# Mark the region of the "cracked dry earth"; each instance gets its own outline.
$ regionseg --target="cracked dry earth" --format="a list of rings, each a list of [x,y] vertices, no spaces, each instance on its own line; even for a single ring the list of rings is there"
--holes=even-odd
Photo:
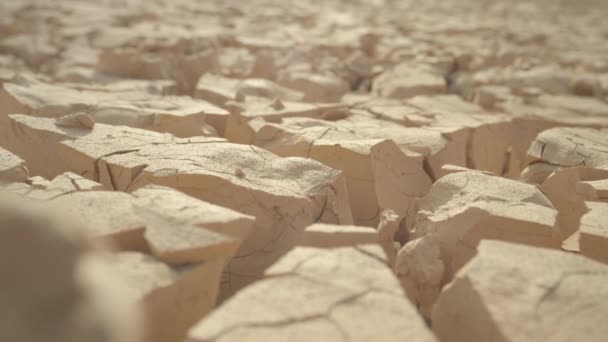
[[[0,9],[0,341],[40,342],[416,341],[457,342],[605,341],[608,331],[608,23],[608,2],[600,0],[493,1],[489,0],[406,1],[378,0],[285,1],[3,0]]]

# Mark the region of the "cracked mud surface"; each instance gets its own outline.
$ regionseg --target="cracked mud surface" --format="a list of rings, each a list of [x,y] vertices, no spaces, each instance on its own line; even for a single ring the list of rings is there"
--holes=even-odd
[[[417,341],[433,341],[431,335],[413,307],[402,294],[399,284],[386,266],[382,249],[377,246],[366,246],[359,249],[350,247],[330,249],[298,247],[290,252],[280,261],[267,270],[263,279],[238,293],[213,314],[202,324],[192,329],[188,341],[233,341],[245,339],[259,340],[267,338],[277,338],[281,340],[308,340],[316,338],[346,341],[363,341],[372,339],[401,340],[405,337]],[[374,312],[369,315],[362,314],[369,306]]]
[[[0,340],[65,342],[338,341],[604,341],[607,331],[601,319],[608,314],[604,283],[608,269],[608,98],[608,4],[601,0],[546,0],[346,1],[227,1],[59,0],[46,3],[30,0],[7,0],[0,2],[0,212],[0,270],[11,288],[0,295],[12,305],[0,307]]]

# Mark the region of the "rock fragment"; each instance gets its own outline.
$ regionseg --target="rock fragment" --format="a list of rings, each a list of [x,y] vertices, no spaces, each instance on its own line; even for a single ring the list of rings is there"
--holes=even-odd
[[[608,263],[608,250],[607,246],[608,240],[608,227],[606,224],[608,216],[608,203],[602,202],[586,202],[585,204],[588,211],[580,218],[579,239],[579,246],[581,254],[601,262],[604,263]]]
[[[536,341],[550,339],[557,341],[566,341],[583,339],[587,341],[602,341],[608,332],[606,325],[602,323],[606,302],[606,290],[603,285],[608,275],[608,267],[584,257],[563,252],[496,241],[484,241],[479,245],[477,256],[457,274],[454,280],[441,294],[432,316],[433,330],[441,341]],[[593,286],[594,291],[580,291],[587,286]]]
[[[218,233],[230,236],[237,239],[244,239],[250,232],[255,218],[230,209],[199,200],[175,190],[161,186],[149,185],[132,192],[132,195],[136,197],[137,213],[143,216],[148,212],[162,213],[163,216],[172,221],[168,222],[173,226],[180,225],[185,225],[195,226]]]
[[[394,141],[404,153],[414,155],[418,154],[423,157],[423,167],[428,177],[433,180],[442,175],[440,167],[444,164],[454,164],[466,166],[466,143],[462,138],[458,139],[449,139],[443,136],[441,132],[423,127],[405,127],[400,124],[392,122],[388,120],[376,118],[378,112],[373,112],[372,116],[367,113],[360,115],[354,114],[345,119],[336,121],[336,124],[341,125],[346,129],[356,132],[358,137],[368,139],[390,139]],[[401,111],[402,107],[397,111]]]
[[[600,168],[605,165],[608,169],[608,129],[572,128],[560,127],[547,130],[540,133],[532,143],[528,152],[528,169],[524,171],[524,175],[531,173],[530,169],[535,169],[540,164],[549,167],[544,173],[549,174],[551,169],[555,171],[561,168],[574,167],[578,166],[592,168]],[[541,182],[545,180],[541,178]]]
[[[396,214],[394,210],[389,209],[383,211],[380,216],[380,219],[377,228],[379,242],[386,254],[390,265],[393,265],[395,260],[397,250],[396,245],[401,243],[409,238],[407,228],[402,225],[402,217]],[[400,235],[405,235],[404,237]]]
[[[254,220],[249,216],[195,199],[169,188],[154,186],[147,186],[130,194],[121,192],[99,191],[73,192],[59,197],[54,201],[61,204],[86,224],[89,235],[96,239],[107,241],[120,250],[148,252],[163,262],[174,265],[220,260],[226,262],[234,255],[241,242],[248,234]]]
[[[2,127],[2,134],[7,140],[5,147],[25,159],[32,174],[41,176],[50,179],[62,173],[70,171],[95,181],[99,181],[99,173],[98,160],[105,155],[116,153],[127,153],[124,151],[131,151],[146,143],[150,144],[176,141],[175,137],[145,130],[140,130],[127,127],[115,127],[103,124],[96,124],[93,130],[78,128],[64,128],[55,125],[55,119],[41,118],[25,115],[11,115],[9,119],[12,126]],[[77,150],[72,150],[71,144],[78,145]]]
[[[76,192],[66,194],[54,200],[60,204],[72,215],[79,218],[83,224],[86,224],[87,232],[93,239],[104,240],[109,242],[113,245],[122,250],[135,250],[146,251],[147,247],[143,237],[146,227],[145,221],[140,217],[133,214],[133,210],[132,197],[127,193],[104,191],[88,191],[84,192]]]
[[[46,184],[45,189],[51,192],[59,191],[65,193],[80,191],[88,191],[103,190],[103,186],[98,183],[85,178],[79,175],[75,174],[71,172],[67,172],[57,176],[50,181]]]
[[[26,181],[29,186],[30,184],[32,188],[37,189],[45,189],[49,186],[50,182],[50,181],[42,177],[38,176],[34,176],[27,179],[29,180]]]
[[[347,120],[359,122],[358,126],[369,126],[361,129],[371,137],[390,137],[401,147],[419,152],[427,157],[430,171],[435,179],[443,176],[442,165],[450,164],[492,172],[498,175],[504,174],[508,159],[508,151],[511,145],[511,123],[508,117],[500,114],[488,115],[481,107],[464,101],[452,95],[441,95],[437,96],[417,96],[404,101],[368,101],[358,105],[364,112],[359,115],[353,115]],[[377,132],[368,131],[375,125]]]
[[[464,101],[460,98],[452,95],[431,96],[419,96],[409,99],[407,103],[419,109],[431,119],[427,124],[430,128],[438,131],[451,142],[452,148],[459,145],[458,149],[451,152],[464,155],[465,161],[457,165],[489,172],[499,175],[504,174],[509,158],[509,153],[512,143],[512,127],[511,120],[507,115],[500,113],[488,113],[478,106]],[[439,169],[441,165],[436,165],[434,169]],[[405,120],[408,120],[408,116],[404,115]]]
[[[400,217],[394,211],[389,209],[382,212],[380,218],[379,224],[377,228],[380,242],[383,243],[393,242],[397,233],[399,229]]]
[[[317,103],[330,103],[337,102],[348,92],[349,88],[348,84],[344,81],[337,77],[329,75],[318,74],[306,72],[289,72],[278,79],[279,83],[285,86],[298,91],[304,94],[303,101]]]
[[[385,264],[385,257],[380,246],[363,245],[358,247],[345,247],[329,249],[298,247],[286,255],[266,271],[264,278],[239,292],[190,330],[187,341],[234,341],[246,338],[253,341],[262,340],[283,340],[302,341],[311,339],[321,339],[363,341],[375,340],[392,341],[433,341],[434,339],[413,307],[403,295],[397,281]]]
[[[0,92],[0,128],[7,123],[7,115],[17,113],[45,117],[58,117],[75,114],[66,118],[60,118],[57,123],[74,127],[91,128],[91,121],[115,125],[122,125],[162,132],[168,132],[181,137],[201,136],[207,127],[204,117],[228,115],[226,111],[205,101],[182,96],[164,96],[147,91],[136,84],[118,83],[108,86],[75,87],[69,84],[53,84],[34,78],[25,78],[9,83],[4,83]],[[89,119],[79,114],[86,114],[94,120]]]
[[[348,226],[324,224],[315,224],[306,228],[303,234],[299,245],[308,247],[323,248],[332,248],[370,244],[377,244],[379,239],[377,231],[370,227]]]
[[[497,239],[531,245],[557,248],[561,245],[560,232],[557,222],[557,211],[539,189],[534,186],[500,177],[487,175],[476,171],[469,171],[450,174],[439,179],[433,186],[428,194],[419,201],[416,219],[414,237],[430,237],[435,239],[441,249],[441,257],[445,265],[447,280],[475,254],[477,244],[483,239]]]
[[[608,141],[606,137],[607,129],[577,128],[558,127],[546,130],[537,136],[532,143],[528,152],[528,165],[522,173],[522,178],[529,181],[539,182],[543,191],[559,212],[560,225],[566,237],[571,235],[578,229],[580,217],[586,212],[584,202],[588,200],[596,200],[602,196],[602,181],[608,178]],[[597,185],[598,190],[594,190]]]
[[[273,99],[277,98],[283,101],[299,101],[303,98],[303,94],[265,79],[248,79],[242,80],[229,78],[207,73],[199,79],[194,96],[194,97],[204,99],[216,105],[223,107],[230,100],[244,101],[249,96],[260,97],[269,99]]]
[[[583,96],[597,96],[601,94],[601,84],[599,79],[590,77],[579,77],[572,79],[570,85],[571,91],[574,95]]]
[[[515,101],[507,101],[499,109],[513,116],[512,122],[513,126],[513,143],[509,169],[509,177],[516,178],[523,169],[531,163],[526,154],[535,140],[543,131],[560,126],[572,127],[570,129],[599,129],[608,127],[606,116],[608,112],[608,106],[598,99],[562,95],[560,96],[544,96],[529,103],[523,103]],[[562,133],[548,133],[556,136]]]
[[[232,210],[201,201],[169,188],[154,186],[147,186],[131,193],[137,198],[134,202],[134,212],[146,221],[146,228],[145,237],[152,254],[161,260],[170,264],[181,264],[220,260],[227,262],[236,252],[241,243],[248,235],[255,221],[253,217],[242,214]]]
[[[24,161],[20,158],[12,153],[0,147],[0,183],[19,182],[24,182],[27,180],[29,173]]]
[[[595,201],[597,200],[601,201],[608,200],[608,179],[601,179],[597,180],[585,181],[580,181],[576,183],[576,192],[581,194],[586,199]]]
[[[437,94],[445,92],[447,87],[446,81],[442,75],[431,69],[425,66],[418,66],[407,63],[402,63],[390,70],[386,71],[375,79],[373,86],[374,93],[382,97],[397,99],[402,99],[420,95],[426,95]]]
[[[131,193],[109,191],[72,191],[50,198],[52,204],[59,206],[64,214],[68,214],[81,222],[85,232],[95,241],[118,250],[117,254],[110,255],[110,268],[127,280],[127,284],[131,289],[127,298],[131,303],[143,306],[145,313],[144,325],[145,341],[167,342],[183,339],[188,328],[212,309],[218,297],[222,271],[249,232],[254,222],[252,217],[195,199],[172,189],[158,186],[148,186]],[[29,192],[26,196],[42,198],[38,192]],[[51,193],[58,188],[49,187]]]
[[[73,113],[75,114],[70,114],[56,119],[55,124],[61,127],[76,128],[80,128],[91,129],[94,127],[95,123],[94,119],[88,115],[83,113]]]
[[[400,249],[396,257],[394,268],[394,272],[400,280],[403,287],[408,297],[418,308],[425,318],[430,319],[433,306],[445,281],[444,276],[445,267],[441,255],[440,246],[433,236],[431,235],[409,241]]]
[[[0,334],[3,340],[31,342],[43,340],[53,342],[80,341],[119,342],[138,341],[135,307],[127,301],[126,286],[107,263],[105,259],[80,232],[77,224],[57,215],[62,207],[48,207],[19,196],[9,196],[4,191],[0,195],[0,252],[1,256],[0,269],[4,275],[0,301],[5,304],[0,309]]]
[[[246,144],[253,144],[255,139],[255,131],[251,126],[259,126],[264,122],[271,122],[276,123],[288,118],[314,118],[332,121],[342,118],[347,117],[348,113],[343,105],[337,104],[318,104],[295,102],[286,102],[282,101],[277,105],[276,99],[270,100],[259,98],[252,98],[244,103],[238,105],[238,113],[226,118],[221,125],[225,128],[223,136],[231,142]],[[259,121],[253,124],[252,121]]]
[[[608,170],[603,168],[581,167],[571,167],[555,171],[543,182],[540,188],[547,197],[553,204],[559,213],[558,217],[563,239],[572,234],[579,228],[580,218],[587,211],[584,202],[588,200],[595,200],[595,195],[588,190],[589,184],[584,184],[589,181],[608,179]]]
[[[140,303],[143,308],[145,328],[143,337],[145,341],[156,342],[166,342],[184,340],[187,330],[210,310],[215,304],[219,288],[219,276],[223,267],[223,263],[220,259],[178,267],[171,267],[149,255],[138,252],[120,252],[112,255],[111,264],[117,274],[124,278],[131,290],[129,294],[129,300]]]
[[[564,94],[569,92],[572,74],[556,65],[549,64],[524,70],[515,70],[511,67],[503,68],[495,67],[475,72],[472,77],[472,81],[478,86],[497,85],[506,87],[516,91],[526,88],[537,88],[542,92],[546,92],[552,94]]]
[[[82,191],[88,191],[103,190],[103,185],[85,178],[79,175],[69,172],[57,176],[50,181],[39,176],[31,177],[24,184],[10,183],[4,186],[4,189],[10,192],[23,195],[29,198],[40,200],[51,200],[67,194]]]
[[[238,209],[257,218],[254,230],[242,246],[229,268],[232,286],[237,286],[253,279],[271,262],[285,252],[297,239],[299,234],[304,227],[316,221],[346,224],[353,223],[345,185],[342,174],[319,163],[297,158],[281,158],[260,148],[223,143],[202,144],[199,154],[192,155],[192,145],[179,144],[160,146],[150,145],[130,154],[116,154],[105,159],[111,174],[133,175],[133,166],[146,165],[135,177],[122,179],[112,176],[119,189],[133,191],[149,183],[172,187],[195,197],[230,208]],[[164,159],[172,162],[173,170],[167,170]],[[246,177],[239,176],[238,168]]]
[[[565,239],[562,243],[562,244],[561,248],[564,250],[569,252],[580,253],[580,246],[579,242],[580,238],[580,231],[577,230],[577,231]]]
[[[491,109],[495,107],[499,103],[509,101],[512,96],[511,91],[508,87],[504,86],[494,85],[487,85],[476,88],[474,95],[473,102],[487,109]]]
[[[344,105],[338,103],[302,102],[303,95],[298,91],[279,85],[267,80],[255,79],[238,80],[211,74],[206,74],[199,81],[194,97],[203,99],[223,108],[232,113],[238,111],[238,119],[233,115],[216,115],[210,114],[206,116],[207,122],[214,127],[223,136],[233,142],[251,144],[253,138],[251,132],[243,131],[241,126],[246,126],[248,121],[261,118],[267,121],[276,122],[282,118],[293,117],[305,117],[322,118],[334,112],[343,109]]]
[[[261,148],[229,143],[216,138],[179,139],[165,134],[125,127],[120,128],[99,124],[85,134],[78,130],[59,130],[50,119],[12,115],[13,127],[20,127],[13,132],[13,148],[47,174],[72,171],[98,181],[109,189],[131,192],[150,184],[169,186],[192,196],[224,207],[236,209],[257,218],[254,231],[244,243],[230,266],[233,286],[238,287],[256,278],[265,268],[294,244],[303,228],[317,221],[331,223],[352,224],[352,216],[343,174],[318,162],[299,158],[282,158]],[[53,160],[52,168],[44,166],[48,159]],[[241,170],[245,177],[238,176],[237,168]],[[36,151],[46,151],[42,155]]]
[[[283,120],[282,124],[265,124],[257,129],[255,144],[282,156],[308,157],[344,172],[355,222],[359,225],[376,226],[381,212],[386,209],[394,210],[398,215],[406,216],[411,210],[415,199],[425,194],[430,186],[430,180],[424,169],[422,157],[414,152],[405,153],[392,141],[384,139],[370,139],[359,136],[357,131],[336,123],[313,119],[294,118]]]

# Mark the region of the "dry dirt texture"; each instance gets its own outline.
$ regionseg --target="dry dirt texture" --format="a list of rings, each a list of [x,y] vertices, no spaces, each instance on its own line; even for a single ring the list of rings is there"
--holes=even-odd
[[[608,3],[604,0],[427,0],[200,1],[190,0],[2,0],[0,8],[0,341],[41,342],[397,341],[475,342],[606,341],[608,310],[608,28]]]

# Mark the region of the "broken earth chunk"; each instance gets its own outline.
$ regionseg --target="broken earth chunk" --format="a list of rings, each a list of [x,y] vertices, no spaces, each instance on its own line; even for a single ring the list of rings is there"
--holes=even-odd
[[[559,212],[559,220],[564,236],[568,236],[572,234],[578,229],[580,218],[586,211],[584,201],[601,199],[603,183],[608,177],[608,130],[604,129],[578,128],[564,128],[560,127],[547,130],[538,135],[532,144],[528,152],[529,165],[522,173],[522,178],[529,181],[540,182],[542,191],[553,204]]]
[[[96,191],[68,192],[57,197],[51,202],[62,208],[62,212],[70,214],[81,220],[87,233],[95,240],[110,244],[122,251],[128,250],[137,252],[121,252],[111,256],[112,265],[117,273],[127,278],[131,291],[129,300],[145,307],[145,341],[169,342],[183,339],[186,331],[192,324],[209,312],[216,303],[223,268],[234,254],[254,223],[252,217],[193,198],[172,189],[156,186],[147,186],[131,194],[122,192]]]
[[[442,95],[440,96],[417,96],[406,101],[408,105],[418,108],[423,114],[428,116],[430,120],[425,126],[438,131],[451,142],[459,144],[459,149],[464,149],[465,163],[457,165],[489,172],[499,175],[503,175],[508,159],[508,151],[512,143],[512,130],[510,117],[500,113],[488,113],[479,106],[465,101],[456,95]],[[409,115],[403,115],[407,123]],[[435,169],[441,166],[435,164]],[[451,153],[455,153],[453,149]]]
[[[59,175],[50,181],[39,176],[31,177],[27,180],[27,184],[18,187],[16,183],[8,184],[3,188],[7,191],[23,195],[29,198],[43,200],[50,200],[73,192],[103,190],[103,185],[70,172]]]
[[[32,176],[34,177],[29,177],[26,182],[29,186],[30,184],[32,188],[37,189],[46,189],[47,187],[50,183],[50,181],[42,177],[38,176]]]
[[[581,216],[587,211],[584,202],[590,200],[597,200],[594,193],[589,191],[590,182],[608,179],[608,169],[602,168],[576,167],[570,167],[553,172],[542,184],[540,188],[547,197],[553,204],[559,213],[559,221],[562,237],[569,236],[578,230]]]
[[[218,260],[226,262],[233,256],[242,241],[247,235],[254,221],[252,217],[224,208],[201,201],[169,188],[154,186],[147,186],[131,194],[121,192],[101,191],[91,191],[70,193],[57,198],[55,202],[62,204],[85,223],[89,234],[96,239],[107,241],[120,250],[147,251],[162,261],[171,264],[182,264]]]
[[[71,128],[56,126],[54,119],[37,117],[25,115],[9,115],[10,127],[0,127],[2,134],[8,138],[5,147],[17,154],[27,162],[31,173],[50,179],[59,174],[70,171],[95,181],[99,181],[99,164],[103,156],[119,153],[127,153],[147,144],[159,144],[173,142],[179,142],[184,143],[196,141],[209,141],[204,138],[179,139],[171,135],[127,127],[117,127],[104,124],[96,124],[93,129]],[[221,141],[221,138],[209,138]]]
[[[91,129],[93,122],[142,128],[160,132],[167,132],[182,137],[200,136],[204,134],[203,130],[211,129],[205,122],[205,116],[224,116],[229,113],[205,101],[182,96],[165,96],[149,92],[136,84],[132,85],[118,83],[114,85],[85,87],[78,88],[69,84],[50,84],[37,79],[24,78],[13,83],[4,83],[0,89],[0,129],[6,129],[8,114],[20,113],[41,117],[55,117],[68,116],[59,119],[57,124],[67,127],[82,127]],[[4,140],[0,137],[0,143],[5,144]],[[79,114],[88,114],[88,118]]]
[[[138,341],[136,309],[127,299],[128,288],[114,272],[103,257],[82,234],[77,224],[57,215],[63,208],[59,206],[47,206],[20,196],[9,195],[2,191],[0,195],[0,266],[3,276],[0,300],[3,304],[0,308],[0,332],[3,340],[30,342],[41,341],[57,342],[74,341],[123,342]]]
[[[331,75],[316,74],[308,72],[289,72],[279,78],[278,82],[284,86],[294,89],[304,94],[303,101],[317,103],[327,103],[338,102],[349,90],[349,85],[343,80],[335,76]]]
[[[539,189],[531,185],[475,171],[451,173],[439,179],[433,186],[428,194],[419,201],[414,237],[432,236],[439,244],[442,259],[446,267],[447,280],[475,254],[477,244],[483,239],[497,239],[537,246],[542,246],[559,248],[561,242],[557,220],[557,212]]]
[[[244,338],[254,341],[270,340],[277,341],[339,340],[358,341],[435,341],[412,305],[403,295],[397,280],[385,264],[386,260],[379,246],[361,245],[357,247],[345,247],[329,249],[298,247],[287,254],[265,272],[265,277],[236,294],[190,330],[187,341],[240,341]]]
[[[471,169],[465,167],[448,164],[441,166],[441,168],[444,174],[445,175],[453,173],[463,172],[467,172],[471,170]],[[479,171],[479,170],[477,171],[488,175],[495,175],[489,172]]]
[[[511,145],[511,123],[507,116],[494,113],[490,115],[484,112],[482,108],[452,95],[442,95],[440,96],[417,96],[406,101],[380,100],[376,99],[357,104],[357,108],[351,116],[339,123],[356,131],[360,135],[365,135],[370,138],[391,138],[403,149],[421,153],[427,158],[428,172],[435,179],[445,175],[441,166],[448,164],[488,171],[501,176],[507,166],[509,149]]]
[[[217,125],[219,131],[225,133],[222,135],[232,142],[251,144],[253,143],[253,132],[246,128],[248,121],[259,119],[270,122],[276,122],[286,118],[298,117],[307,118],[314,118],[330,120],[335,117],[339,118],[349,116],[345,106],[341,104],[331,103],[308,103],[283,101],[277,102],[277,99],[270,99],[258,97],[248,97],[242,102],[228,101],[224,107],[233,114],[229,116],[223,116],[209,117],[210,124]]]
[[[100,182],[109,189],[133,191],[150,184],[169,186],[194,197],[257,217],[254,231],[244,243],[229,268],[231,286],[239,287],[256,278],[265,268],[296,243],[303,228],[315,222],[349,224],[353,223],[345,181],[343,174],[318,162],[301,158],[282,158],[266,150],[256,147],[230,143],[214,138],[179,139],[169,135],[126,127],[115,127],[98,124],[84,135],[81,130],[57,128],[50,119],[11,114],[13,142],[12,146],[36,166],[36,170],[52,173],[72,171]],[[52,160],[52,167],[44,167]]]
[[[64,193],[80,191],[86,191],[103,190],[103,186],[96,182],[92,181],[74,173],[70,172],[66,172],[57,176],[50,181],[44,188],[48,191],[60,191]]]
[[[544,143],[536,144],[535,155],[531,158],[527,157],[527,153],[530,149],[533,142],[541,135],[553,144],[562,135],[576,135],[579,128],[590,132],[595,129],[608,127],[606,116],[608,112],[608,106],[599,100],[579,97],[571,97],[565,101],[552,98],[544,100],[542,104],[536,103],[527,104],[516,102],[506,102],[499,109],[513,116],[512,121],[513,142],[509,167],[509,176],[513,178],[518,177],[520,172],[527,166],[534,166],[540,158],[540,152]],[[576,143],[577,137],[572,140],[568,138],[563,141],[564,147]],[[594,142],[586,142],[580,147],[593,146]],[[570,162],[576,161],[578,157],[569,157]],[[570,128],[565,127],[550,129],[558,126],[570,126]],[[579,155],[578,162],[583,161]],[[591,134],[597,136],[597,132]],[[558,156],[553,154],[553,158]],[[548,129],[547,133],[543,132]]]
[[[134,202],[135,208],[134,212],[146,221],[146,228],[145,237],[153,255],[170,264],[180,264],[220,259],[226,262],[233,256],[243,240],[247,237],[255,221],[253,217],[225,208],[205,202],[199,200],[172,189],[158,186],[147,186],[131,193],[137,198]]]
[[[447,86],[445,78],[437,72],[426,66],[417,66],[406,63],[402,63],[391,69],[386,71],[375,79],[372,87],[375,94],[382,97],[397,99],[401,99],[419,95],[436,94],[442,93],[446,91]]]
[[[251,138],[241,136],[245,134],[251,135],[251,132],[243,133],[238,130],[241,125],[246,125],[247,121],[257,118],[262,118],[269,121],[276,121],[286,117],[310,117],[321,118],[346,108],[340,103],[325,103],[315,102],[307,103],[300,101],[303,95],[299,92],[279,85],[267,80],[250,79],[244,80],[233,79],[211,74],[206,74],[199,81],[194,97],[203,99],[227,110],[233,115],[211,114],[206,115],[206,121],[216,129],[221,135],[234,142],[251,144]],[[245,122],[235,122],[235,114]]]
[[[200,78],[197,85],[194,97],[203,99],[221,107],[225,106],[226,102],[233,100],[242,101],[249,96],[261,97],[269,99],[279,99],[283,101],[298,101],[302,99],[303,95],[295,90],[283,87],[271,81],[263,79],[247,79],[245,80],[233,79],[207,73]]]
[[[548,168],[544,173],[548,176],[551,170],[556,171],[562,168],[572,167],[604,168],[608,169],[608,129],[574,128],[558,127],[541,132],[532,143],[528,151],[528,167],[524,171],[523,176],[532,172],[530,169],[536,168],[540,165]],[[545,180],[539,177],[540,183]]]
[[[321,248],[331,248],[351,246],[366,244],[374,244],[378,243],[378,235],[376,230],[370,227],[349,226],[341,225],[319,224],[315,224],[306,228],[302,236],[302,241],[298,244],[302,246]]]
[[[405,127],[401,124],[386,120],[382,118],[378,118],[376,113],[371,114],[361,111],[355,111],[352,115],[345,119],[337,121],[336,125],[342,126],[345,129],[355,132],[358,137],[366,139],[391,139],[407,155],[414,155],[418,154],[423,157],[423,167],[428,177],[433,180],[442,175],[441,166],[444,164],[452,164],[466,166],[466,142],[462,139],[449,139],[443,136],[441,132],[423,127]]]
[[[588,212],[581,217],[579,230],[580,234],[579,239],[579,246],[581,254],[604,263],[608,263],[608,203],[600,202],[585,202]]]
[[[78,128],[91,129],[94,127],[95,123],[94,119],[88,115],[83,113],[75,113],[73,114],[69,114],[56,119],[55,123],[57,126],[73,128]]]
[[[223,265],[222,259],[197,264],[179,267],[171,267],[148,255],[137,252],[120,252],[111,256],[111,265],[117,274],[123,278],[130,289],[129,300],[142,306],[144,313],[144,342],[165,342],[180,341],[185,338],[187,330],[210,310],[215,304],[219,288],[219,279]]]
[[[595,201],[597,200],[602,201],[608,200],[608,177],[607,179],[603,179],[587,181],[580,181],[576,183],[576,192],[579,193],[587,199]]]
[[[161,186],[149,185],[132,192],[132,195],[136,197],[137,213],[140,215],[145,216],[147,212],[153,212],[159,214],[169,220],[172,226],[181,225],[188,225],[195,226],[221,234],[227,235],[237,239],[243,239],[249,234],[255,220],[253,216],[243,214],[236,211],[200,200],[173,189]]]
[[[411,212],[414,201],[428,191],[431,181],[425,172],[421,156],[414,152],[407,153],[400,150],[393,141],[385,139],[369,139],[357,135],[356,128],[350,129],[335,123],[313,119],[293,118],[283,120],[282,124],[265,124],[257,129],[255,144],[282,156],[294,156],[311,158],[331,167],[344,172],[355,222],[359,225],[376,226],[381,212],[386,209],[394,210],[398,215],[404,216]]]
[[[540,248],[495,241],[482,241],[478,248],[478,254],[456,276],[453,282],[447,286],[441,294],[432,315],[433,330],[441,341],[483,342],[488,341],[538,341],[549,340],[562,342],[575,340],[604,341],[608,331],[608,326],[604,323],[608,294],[608,289],[604,285],[608,279],[608,266],[578,255]],[[595,291],[581,291],[581,287],[592,287]]]
[[[353,224],[343,174],[316,162],[299,158],[281,158],[265,150],[256,147],[220,142],[203,143],[193,154],[193,144],[149,145],[129,154],[116,154],[103,159],[109,171],[107,179],[113,179],[119,190],[135,190],[147,184],[157,184],[172,187],[195,197],[256,216],[256,226],[229,266],[229,286],[236,288],[256,278],[264,268],[295,244],[303,228],[314,222]],[[123,174],[127,177],[121,178],[114,176]]]
[[[171,221],[166,219],[161,215],[156,215],[155,221],[147,223],[145,237],[152,254],[164,261],[171,264],[181,264],[224,257],[227,261],[236,251],[239,245],[239,241],[227,236],[194,226],[180,226],[174,230],[167,229]],[[148,218],[154,215],[148,214]]]
[[[406,234],[408,233],[405,227],[401,228],[402,218],[392,210],[388,209],[381,213],[379,222],[377,228],[379,242],[386,254],[389,261],[389,265],[393,265],[395,260],[397,250],[399,249],[395,247],[395,243],[400,243],[399,239],[401,238],[399,235],[401,229]]]
[[[133,214],[133,200],[132,196],[126,193],[105,191],[86,191],[65,194],[54,201],[64,207],[70,215],[78,218],[86,228],[89,235],[94,239],[109,241],[120,250],[135,250],[146,251],[147,247],[143,237],[146,225],[143,219]]]
[[[418,308],[425,318],[430,319],[433,306],[441,290],[443,284],[445,267],[441,256],[439,244],[431,234],[408,242],[400,249],[396,257],[394,268],[394,272],[400,280],[403,287],[408,297]]]
[[[379,237],[379,242],[384,243],[393,242],[398,231],[401,218],[392,210],[388,209],[383,211],[380,216],[380,220],[377,229]]]
[[[29,173],[24,160],[23,160],[14,154],[0,147],[0,183],[19,182],[24,182],[27,180]]]

